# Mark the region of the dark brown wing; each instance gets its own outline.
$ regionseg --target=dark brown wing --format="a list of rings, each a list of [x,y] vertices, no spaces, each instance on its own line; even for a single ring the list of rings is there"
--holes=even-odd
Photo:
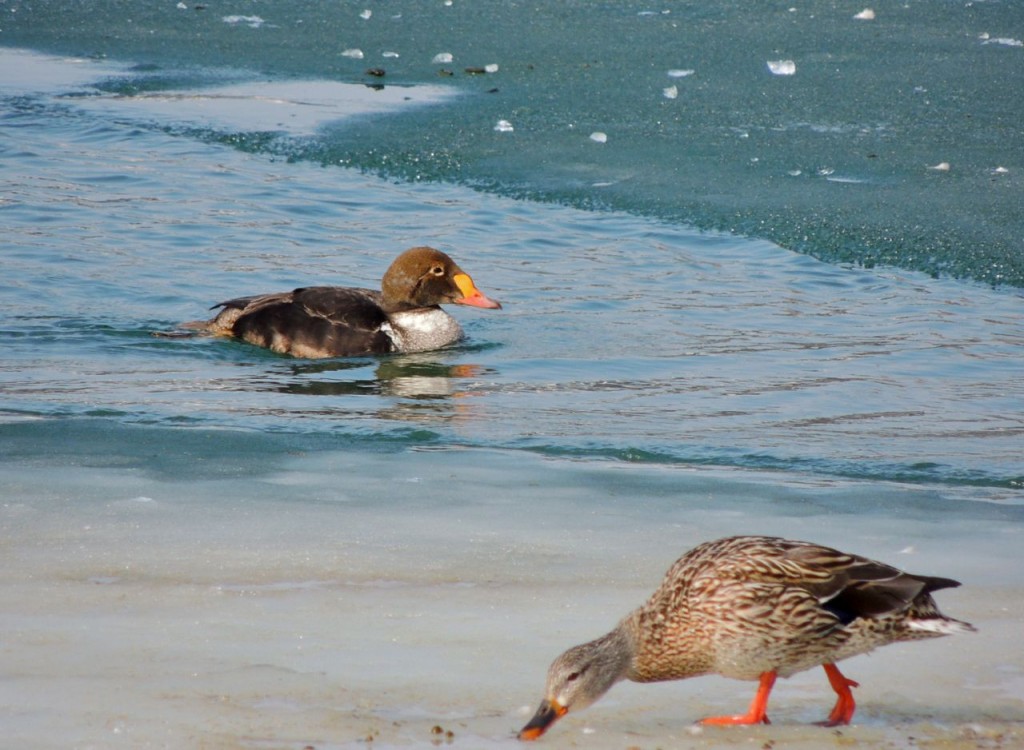
[[[381,327],[389,320],[380,306],[380,293],[373,290],[341,287],[307,287],[285,293],[239,298],[218,304],[223,309],[217,318],[230,318],[230,333],[246,341],[278,352],[303,357],[326,357],[393,352],[393,341]]]
[[[926,605],[930,591],[961,585],[956,581],[944,578],[912,575],[889,565],[815,544],[770,537],[737,537],[710,543],[711,551],[705,570],[717,579],[781,585],[803,589],[817,599],[820,607],[831,613],[844,625],[860,617],[878,617],[886,614],[905,612],[916,605]]]

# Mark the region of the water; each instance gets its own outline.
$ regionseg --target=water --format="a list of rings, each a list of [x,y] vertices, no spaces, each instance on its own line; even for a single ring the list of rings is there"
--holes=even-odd
[[[675,557],[701,540],[732,533],[775,533],[821,541],[966,584],[939,597],[943,608],[980,626],[978,637],[892,648],[847,670],[862,683],[854,739],[893,747],[1022,738],[1024,663],[1014,657],[1021,613],[1022,434],[1020,99],[1020,11],[1014,3],[877,8],[875,21],[853,19],[863,6],[699,6],[340,3],[233,7],[56,3],[4,9],[0,43],[47,52],[0,52],[0,257],[0,542],[6,565],[0,581],[0,691],[6,734],[23,747],[304,747],[433,747],[435,724],[469,747],[507,746],[537,701],[547,661],[570,644],[598,635],[646,596]],[[503,311],[454,310],[470,337],[458,348],[412,356],[302,362],[223,340],[154,338],[226,297],[324,282],[372,286],[398,251],[423,242],[448,250]],[[672,686],[624,685],[544,738],[550,744],[701,746],[690,720],[746,706],[751,686],[709,678]],[[818,747],[828,688],[812,673],[780,686],[771,727],[715,735],[715,741]],[[773,76],[767,61],[794,60],[793,76]]]
[[[343,170],[271,159],[138,125],[179,100],[45,97],[17,107],[5,120],[19,168],[9,180],[5,211],[9,228],[4,381],[7,411],[26,416],[109,416],[118,421],[330,434],[342,444],[363,441],[527,449],[550,455],[606,457],[638,461],[741,466],[978,488],[972,497],[1014,495],[1021,487],[1020,297],[1009,290],[829,265],[758,240],[708,233],[615,212],[589,212],[498,198],[451,186],[395,184]],[[211,302],[256,291],[292,288],[322,278],[371,286],[399,249],[425,242],[446,247],[507,308],[501,312],[457,311],[471,338],[460,349],[411,357],[304,363],[222,341],[154,339],[150,334],[204,315]],[[254,119],[235,104],[238,88],[191,104],[203,118]]]
[[[644,2],[534,4],[389,1],[383,5],[307,0],[268,8],[249,2],[230,8],[155,3],[123,10],[119,2],[53,3],[11,9],[1,27],[5,44],[135,62],[142,70],[107,82],[107,90],[135,93],[219,80],[240,74],[363,82],[380,85],[440,82],[464,94],[448,106],[420,109],[396,118],[369,118],[329,128],[315,139],[278,139],[261,129],[206,134],[240,147],[366,170],[408,180],[456,182],[504,194],[583,207],[603,206],[709,229],[767,238],[785,247],[833,262],[900,267],[998,285],[1024,286],[1024,261],[1021,256],[1024,135],[1018,125],[1024,115],[1018,92],[1024,84],[1024,9],[1016,2],[916,3],[877,9],[873,21],[854,18],[862,8],[829,0],[801,2],[651,4]],[[792,62],[794,75],[772,75],[769,62]],[[498,66],[494,74],[467,74],[490,65]],[[589,139],[593,131],[608,135],[603,145]],[[494,131],[501,120],[511,123],[513,132]],[[451,55],[452,63],[434,63],[438,53]],[[368,69],[384,70],[383,79],[365,74]]]

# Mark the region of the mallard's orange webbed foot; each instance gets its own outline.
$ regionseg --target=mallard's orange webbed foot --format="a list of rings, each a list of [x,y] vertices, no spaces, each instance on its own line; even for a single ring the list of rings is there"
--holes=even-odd
[[[831,686],[837,695],[837,701],[827,719],[818,725],[831,727],[849,724],[854,714],[856,706],[850,687],[859,687],[859,683],[845,677],[833,663],[828,663],[823,665]]]
[[[743,715],[720,716],[701,719],[698,723],[702,725],[721,726],[767,724],[771,723],[767,715],[767,707],[769,696],[777,677],[776,671],[761,673],[758,689],[747,713]]]

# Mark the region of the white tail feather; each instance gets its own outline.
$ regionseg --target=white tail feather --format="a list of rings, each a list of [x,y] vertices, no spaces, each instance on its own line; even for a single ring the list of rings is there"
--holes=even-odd
[[[949,635],[970,632],[975,632],[976,628],[968,623],[951,619],[920,619],[908,621],[908,629],[933,633],[940,635]]]

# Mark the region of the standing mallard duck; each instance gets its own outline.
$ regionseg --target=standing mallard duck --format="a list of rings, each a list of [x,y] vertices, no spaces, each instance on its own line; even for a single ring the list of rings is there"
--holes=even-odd
[[[534,740],[567,711],[586,708],[621,679],[646,682],[680,679],[708,674],[759,681],[758,690],[747,714],[704,718],[700,723],[715,725],[769,723],[766,703],[777,676],[787,677],[821,664],[838,699],[824,726],[848,725],[856,708],[850,688],[858,685],[841,673],[834,663],[896,641],[920,639],[976,630],[972,625],[943,616],[931,596],[932,591],[960,585],[952,579],[908,574],[885,564],[811,543],[759,536],[738,536],[701,544],[678,559],[648,602],[627,616],[609,634],[570,649],[553,661],[547,676],[546,696],[537,712],[518,735],[521,740]]]

